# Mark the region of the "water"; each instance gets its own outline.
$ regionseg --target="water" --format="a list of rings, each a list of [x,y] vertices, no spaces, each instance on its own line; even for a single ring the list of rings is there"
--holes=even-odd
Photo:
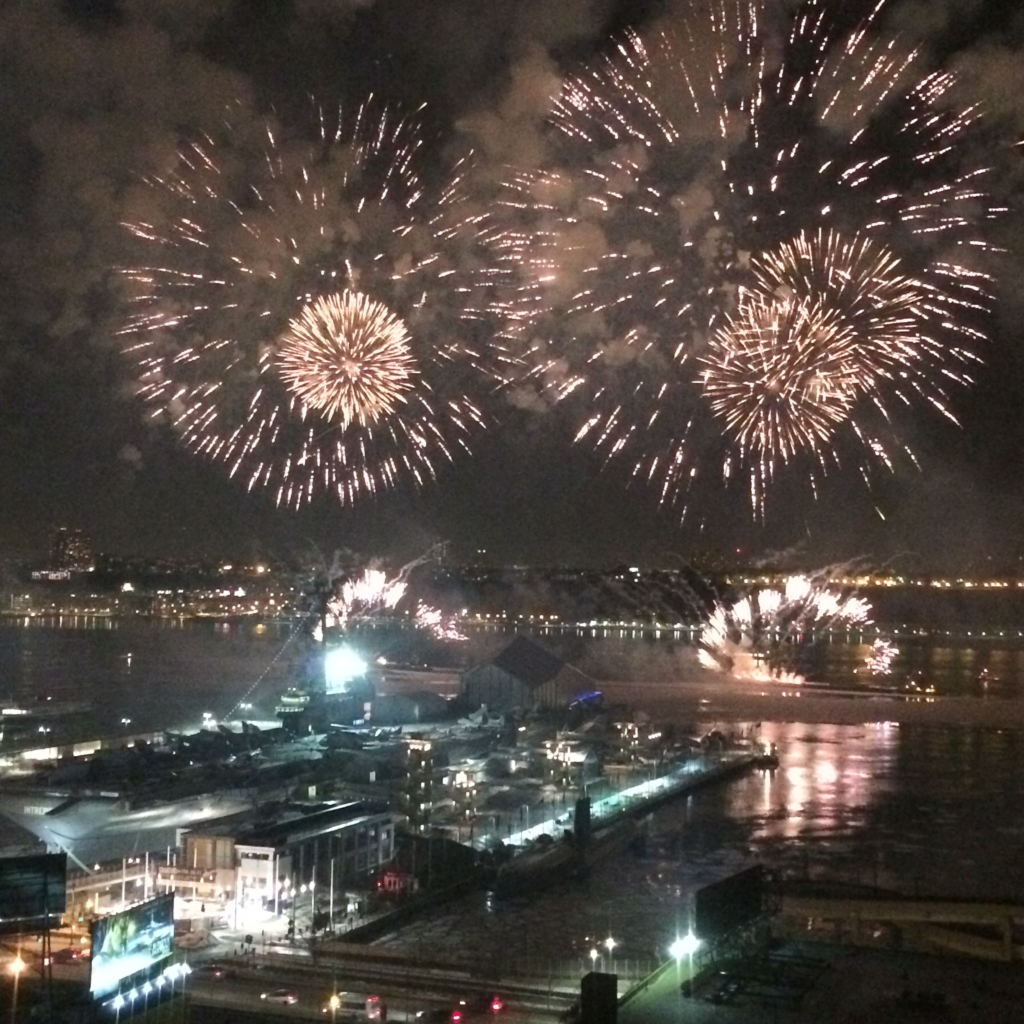
[[[506,963],[540,957],[554,963],[587,956],[598,940],[614,936],[616,958],[640,960],[660,955],[679,927],[685,930],[693,888],[751,863],[764,862],[789,875],[832,878],[950,897],[1024,900],[1024,733],[1011,729],[884,723],[852,726],[764,722],[762,738],[778,743],[782,765],[775,773],[758,773],[665,807],[648,819],[642,849],[623,852],[598,866],[587,880],[534,901],[506,904],[474,895],[454,910],[407,928],[391,942]],[[92,732],[119,728],[120,717],[132,717],[134,730],[198,722],[204,710],[222,715],[255,685],[250,698],[265,709],[291,680],[303,656],[299,644],[284,645],[292,630],[288,624],[91,622],[0,627],[0,696],[26,704],[42,696],[86,702],[91,710],[56,728]],[[1024,682],[1024,646],[918,638],[905,642],[888,680],[866,679],[861,670],[866,647],[835,643],[808,650],[806,670],[832,687],[888,684],[898,689],[912,679],[939,692],[1018,702]],[[691,655],[673,651],[672,662]]]
[[[138,621],[83,617],[58,620],[27,620],[29,625],[0,624],[0,700],[36,711],[47,703],[76,704],[75,714],[49,718],[40,726],[53,731],[39,735],[39,722],[30,727],[43,743],[170,728],[199,727],[204,711],[221,717],[257,682],[253,696],[264,703],[263,714],[271,718],[274,698],[294,677],[300,652],[298,644],[284,645],[293,632],[290,623]],[[5,745],[24,742],[8,728]]]
[[[94,617],[0,621],[0,702],[34,708],[44,701],[85,703],[87,710],[48,722],[47,741],[88,738],[122,732],[198,726],[207,711],[218,717],[227,714],[241,699],[253,702],[252,717],[272,717],[276,696],[296,679],[306,655],[302,640],[295,637],[291,622],[119,620]],[[941,637],[902,639],[889,676],[871,676],[864,667],[870,644],[833,641],[796,648],[793,666],[804,675],[832,688],[869,687],[895,690],[931,686],[936,694],[1017,700],[1024,698],[1024,640],[953,640]],[[699,672],[692,647],[682,642],[611,637],[542,638],[554,651],[599,678],[685,678]],[[462,655],[470,662],[485,657],[505,637],[481,637]],[[375,649],[394,650],[400,639],[377,632],[372,641]],[[13,739],[9,729],[0,749]],[[122,725],[121,718],[131,718],[130,727]]]
[[[778,743],[784,759],[778,771],[756,773],[663,807],[645,822],[642,845],[599,863],[586,880],[553,889],[538,899],[504,902],[475,894],[443,913],[411,925],[386,941],[389,946],[410,952],[429,950],[474,963],[482,970],[568,976],[588,967],[591,948],[606,962],[604,940],[613,936],[617,971],[627,974],[664,956],[672,938],[687,931],[694,889],[755,863],[764,863],[788,877],[808,877],[888,887],[910,894],[1024,901],[1024,801],[1024,737],[1017,731],[877,724],[866,727],[764,723],[763,737]]]

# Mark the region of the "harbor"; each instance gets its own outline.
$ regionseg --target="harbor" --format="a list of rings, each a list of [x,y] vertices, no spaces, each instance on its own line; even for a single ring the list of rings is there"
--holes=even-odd
[[[664,965],[674,937],[686,929],[696,889],[759,862],[779,878],[873,886],[903,895],[1015,905],[1024,893],[1014,838],[1024,833],[1011,795],[1023,770],[1012,730],[995,728],[1017,705],[1003,695],[1011,682],[1004,672],[987,700],[954,693],[909,695],[711,680],[601,682],[601,704],[525,715],[462,708],[432,722],[351,724],[310,735],[265,717],[205,720],[197,699],[191,729],[115,733],[29,758],[5,781],[1,810],[38,841],[69,850],[74,907],[111,912],[144,896],[176,891],[183,923],[179,953],[197,963],[225,957],[248,935],[258,935],[257,954],[286,973],[305,957],[326,964],[361,964],[356,948],[399,964],[379,974],[399,994],[420,980],[412,966],[428,959],[443,974],[501,988],[547,1020],[569,1008],[582,976],[592,970],[615,972],[622,996]],[[357,880],[338,866],[359,847],[276,847],[266,825],[337,807],[389,804],[406,815],[422,783],[432,810],[414,845],[397,841],[387,868]],[[202,864],[203,841],[246,843],[249,827],[281,857],[283,891],[276,910],[240,861],[229,872]],[[383,671],[372,706],[391,716],[458,696],[457,673]],[[982,861],[968,838],[977,828],[966,786],[1000,815],[1000,833]],[[820,938],[851,946],[852,922],[824,925]],[[579,800],[589,800],[589,838],[576,845]],[[268,809],[264,822],[243,823],[254,804]],[[978,938],[1000,946],[1001,934]]]

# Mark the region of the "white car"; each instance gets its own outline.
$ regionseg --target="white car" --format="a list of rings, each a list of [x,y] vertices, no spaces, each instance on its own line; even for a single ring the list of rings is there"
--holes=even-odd
[[[287,1005],[295,1005],[298,1001],[298,996],[290,989],[281,988],[268,992],[263,992],[260,997],[262,1001]]]

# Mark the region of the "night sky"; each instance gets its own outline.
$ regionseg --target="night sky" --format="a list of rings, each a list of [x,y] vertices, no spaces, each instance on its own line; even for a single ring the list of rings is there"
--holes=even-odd
[[[543,118],[558,78],[598,54],[625,27],[647,28],[672,11],[666,0],[11,0],[0,11],[0,554],[0,558],[39,555],[56,524],[84,527],[102,551],[170,556],[290,557],[314,544],[402,557],[445,539],[458,560],[483,549],[492,563],[671,564],[699,552],[792,553],[807,564],[855,558],[919,569],[1011,565],[1024,551],[1019,525],[1024,521],[1024,277],[1020,250],[1024,175],[1012,147],[1024,134],[1024,15],[1013,2],[969,0],[892,1],[885,25],[924,47],[932,62],[960,72],[962,101],[985,103],[990,134],[1009,154],[989,189],[1011,208],[992,234],[1008,251],[999,263],[996,307],[984,325],[989,339],[972,389],[953,393],[961,429],[924,410],[900,424],[921,465],[878,480],[870,491],[854,472],[832,471],[815,501],[802,481],[782,476],[770,494],[765,522],[755,522],[741,491],[707,491],[700,515],[680,523],[678,511],[659,507],[656,490],[629,479],[628,468],[574,445],[566,422],[498,402],[495,426],[474,441],[474,456],[439,465],[437,481],[419,490],[407,484],[346,509],[325,499],[300,512],[285,511],[182,448],[166,426],[151,421],[135,393],[114,332],[124,318],[123,295],[115,270],[125,258],[124,212],[141,176],[233,102],[258,117],[300,109],[309,100],[357,102],[369,93],[408,110],[426,103],[424,138],[437,167],[468,144],[496,181],[507,161],[543,160]]]

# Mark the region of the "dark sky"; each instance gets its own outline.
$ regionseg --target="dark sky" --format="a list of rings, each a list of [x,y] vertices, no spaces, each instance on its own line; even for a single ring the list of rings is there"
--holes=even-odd
[[[924,414],[903,426],[921,464],[866,488],[853,472],[833,472],[814,501],[801,481],[782,479],[771,495],[765,523],[754,522],[739,490],[706,500],[702,524],[657,506],[657,493],[573,443],[565,424],[506,408],[503,422],[475,442],[476,456],[439,466],[437,481],[419,491],[407,486],[347,509],[325,501],[299,513],[283,511],[182,449],[166,428],[152,425],[136,400],[114,336],[123,309],[113,272],[124,252],[124,200],[141,172],[235,101],[255,112],[296,108],[308,97],[352,99],[372,91],[390,103],[427,108],[427,141],[439,164],[452,149],[471,142],[489,166],[527,159],[538,141],[546,100],[558,75],[601,50],[616,31],[662,18],[673,5],[665,0],[11,0],[0,11],[0,503],[0,557],[39,553],[57,524],[85,527],[103,551],[165,555],[290,556],[310,544],[405,556],[445,539],[459,557],[484,548],[496,562],[671,563],[698,550],[761,553],[797,549],[808,563],[859,557],[921,568],[1004,563],[1024,552],[1019,530],[1024,518],[1024,359],[1020,262],[1011,251],[1001,264],[997,306],[986,326],[990,339],[974,387],[953,399],[961,429]],[[1008,150],[1024,129],[1024,19],[1013,2],[893,0],[887,22],[962,76],[964,98],[984,102]],[[994,189],[1013,209],[996,230],[1009,249],[1019,236],[1021,184],[1010,161]]]

